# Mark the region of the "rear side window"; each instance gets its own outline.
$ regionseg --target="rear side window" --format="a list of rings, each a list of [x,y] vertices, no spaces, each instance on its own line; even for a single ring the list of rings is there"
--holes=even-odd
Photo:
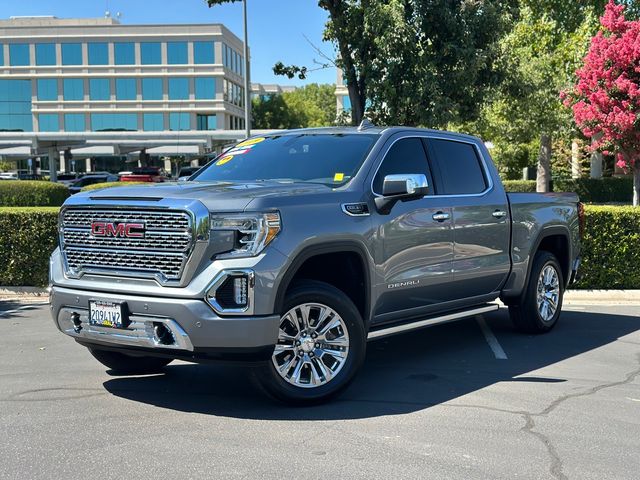
[[[431,186],[431,179],[426,154],[420,138],[406,138],[396,141],[387,153],[374,179],[373,185],[373,189],[375,193],[381,194],[385,176],[396,174],[425,174]]]
[[[441,178],[443,194],[448,194],[452,195],[481,193],[488,187],[485,176],[474,146],[470,144],[448,140],[430,139],[429,144]]]

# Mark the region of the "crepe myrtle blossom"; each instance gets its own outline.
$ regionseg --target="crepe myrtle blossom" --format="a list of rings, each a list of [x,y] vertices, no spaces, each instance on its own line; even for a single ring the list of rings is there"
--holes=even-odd
[[[600,18],[601,30],[592,38],[589,50],[584,60],[584,65],[576,72],[577,82],[571,90],[560,94],[565,105],[572,109],[576,124],[585,136],[592,139],[591,149],[616,156],[616,163],[619,167],[634,170],[634,206],[640,203],[640,21],[629,21],[624,17],[625,6],[616,4],[614,0],[610,0],[605,9],[604,15]]]

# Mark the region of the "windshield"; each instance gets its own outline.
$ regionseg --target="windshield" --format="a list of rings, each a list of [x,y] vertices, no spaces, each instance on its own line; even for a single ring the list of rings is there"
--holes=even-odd
[[[217,158],[193,176],[189,181],[211,181],[250,182],[271,180],[321,183],[332,186],[339,186],[348,182],[357,172],[369,151],[379,136],[367,134],[298,134],[252,138],[240,143]]]

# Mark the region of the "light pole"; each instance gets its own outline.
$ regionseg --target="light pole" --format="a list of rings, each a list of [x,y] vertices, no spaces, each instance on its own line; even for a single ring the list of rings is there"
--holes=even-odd
[[[243,0],[244,37],[244,85],[245,129],[246,137],[250,137],[251,125],[251,112],[250,91],[249,68],[248,41],[247,11],[247,0]]]

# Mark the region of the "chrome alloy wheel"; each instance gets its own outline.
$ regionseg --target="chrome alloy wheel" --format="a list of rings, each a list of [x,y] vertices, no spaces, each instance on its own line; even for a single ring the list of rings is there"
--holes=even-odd
[[[297,387],[308,388],[318,387],[326,384],[339,373],[345,364],[349,353],[349,336],[345,322],[339,314],[328,306],[317,303],[305,303],[292,308],[281,317],[278,340],[272,358],[273,365],[280,376],[290,384]]]
[[[551,321],[557,310],[560,293],[559,276],[556,268],[552,265],[546,265],[541,272],[537,284],[537,305],[540,318],[545,322]]]

